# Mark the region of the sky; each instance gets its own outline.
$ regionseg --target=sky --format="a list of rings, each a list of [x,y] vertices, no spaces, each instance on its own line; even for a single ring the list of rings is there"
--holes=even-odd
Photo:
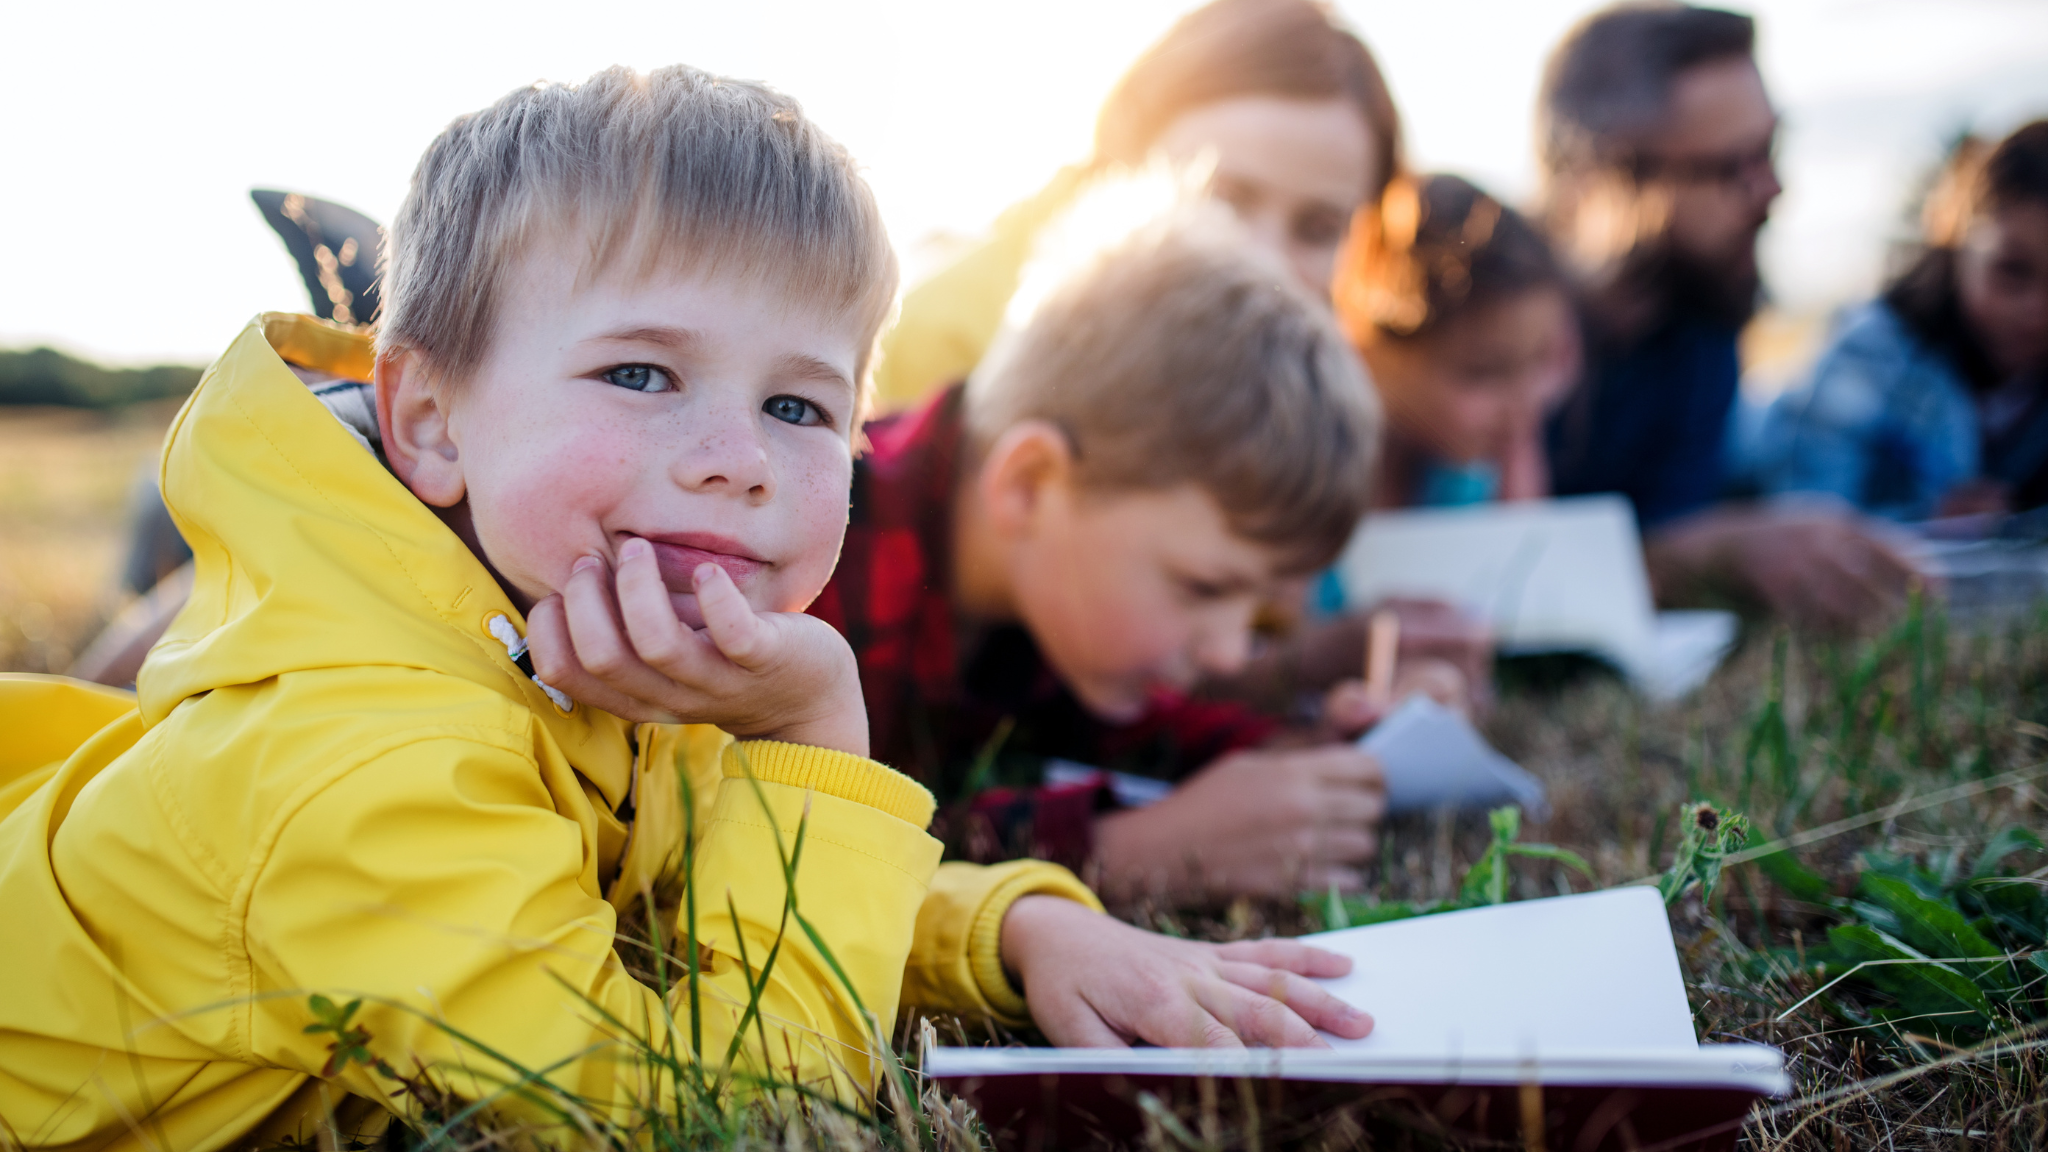
[[[863,162],[913,274],[931,235],[969,235],[1087,149],[1095,108],[1127,63],[1193,3],[1189,0],[797,0],[453,4],[430,0],[310,5],[198,3],[14,5],[0,59],[10,111],[0,118],[0,347],[46,343],[113,363],[206,362],[258,311],[307,307],[295,269],[246,196],[252,186],[302,190],[390,220],[420,150],[450,118],[534,80],[575,80],[616,62],[647,69],[676,61],[769,82],[792,94]],[[1958,129],[1998,133],[2048,111],[2048,4],[2037,0],[1763,0],[1747,7],[1759,17],[1761,66],[1787,124],[1780,155],[1787,192],[1765,237],[1765,266],[1778,301],[1788,309],[1819,312],[1872,291],[1915,185]],[[1534,191],[1530,125],[1536,83],[1547,49],[1594,4],[1575,0],[1339,0],[1386,70],[1419,168],[1460,172],[1513,199]]]

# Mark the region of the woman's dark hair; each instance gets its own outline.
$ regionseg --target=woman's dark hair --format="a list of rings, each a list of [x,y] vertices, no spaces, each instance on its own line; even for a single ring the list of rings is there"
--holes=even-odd
[[[1426,336],[1464,312],[1537,287],[1566,285],[1566,278],[1547,241],[1525,217],[1460,177],[1448,175],[1398,179],[1387,188],[1377,212],[1361,208],[1339,261],[1333,288],[1333,302],[1348,336],[1360,347],[1383,338],[1408,339]]]
[[[1969,383],[1983,389],[2001,384],[1996,369],[1962,316],[1956,281],[1956,255],[1972,224],[1984,216],[2018,204],[2048,204],[2048,120],[2037,120],[2022,126],[1993,147],[1974,135],[1962,138],[1951,151],[1923,207],[1923,238],[1882,294],[1884,300],[1910,331],[1949,358]]]
[[[1130,67],[1104,102],[1095,131],[1096,160],[1133,166],[1141,162],[1172,121],[1190,110],[1231,98],[1268,95],[1309,100],[1343,98],[1352,101],[1372,131],[1376,177],[1366,201],[1373,202],[1399,168],[1402,154],[1400,121],[1382,73],[1363,41],[1340,25],[1329,6],[1317,0],[1217,0],[1185,15]]]

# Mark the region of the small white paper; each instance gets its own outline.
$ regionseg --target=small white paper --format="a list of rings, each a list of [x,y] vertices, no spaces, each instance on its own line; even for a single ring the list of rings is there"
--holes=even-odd
[[[1465,718],[1420,694],[1409,699],[1358,741],[1359,747],[1377,758],[1386,773],[1388,810],[1395,813],[1443,808],[1488,808],[1510,803],[1520,805],[1536,820],[1548,815],[1543,784],[1489,745]]]
[[[1375,1016],[1375,1030],[1361,1041],[1327,1037],[1335,1047],[1420,1059],[1501,1058],[1649,1051],[1690,1052],[1697,1048],[1689,1005],[1664,904],[1654,887],[1632,887],[1445,913],[1307,936],[1303,941],[1351,957],[1354,970],[1344,977],[1321,981],[1332,993]]]

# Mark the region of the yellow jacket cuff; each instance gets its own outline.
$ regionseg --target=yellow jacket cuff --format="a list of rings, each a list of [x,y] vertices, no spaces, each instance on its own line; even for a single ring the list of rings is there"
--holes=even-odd
[[[982,997],[1004,1023],[1015,1025],[1027,1024],[1031,1018],[1024,996],[1014,988],[1004,968],[1001,953],[1001,935],[1005,916],[1017,899],[1029,895],[1050,895],[1068,898],[1099,912],[1103,907],[1094,893],[1067,869],[1055,864],[1033,861],[1011,874],[989,892],[976,914],[970,934],[968,951],[971,970]]]
[[[936,810],[932,793],[912,779],[871,759],[820,747],[756,739],[729,745],[723,752],[722,773],[727,779],[743,779],[751,774],[757,780],[820,792],[880,809],[921,829],[928,827]]]

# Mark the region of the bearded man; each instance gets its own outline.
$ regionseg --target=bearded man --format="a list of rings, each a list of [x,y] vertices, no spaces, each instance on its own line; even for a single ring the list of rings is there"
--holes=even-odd
[[[1548,62],[1539,101],[1538,143],[1544,180],[1542,218],[1559,251],[1579,275],[1586,322],[1587,369],[1581,384],[1551,419],[1547,440],[1557,495],[1617,492],[1630,498],[1643,531],[1651,580],[1662,604],[1741,600],[1819,626],[1849,627],[1881,617],[1899,604],[1916,573],[1909,562],[1846,509],[1723,505],[1725,439],[1740,373],[1736,339],[1763,297],[1756,242],[1781,191],[1773,156],[1780,123],[1755,61],[1755,23],[1746,15],[1673,3],[1628,3],[1594,13],[1569,33]]]

